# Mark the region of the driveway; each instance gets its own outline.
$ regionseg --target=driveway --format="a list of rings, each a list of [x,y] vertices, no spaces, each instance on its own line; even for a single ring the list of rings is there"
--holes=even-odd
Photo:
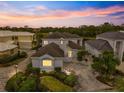
[[[91,67],[91,64],[89,63],[82,63],[76,62],[78,63],[64,63],[64,69],[69,69],[75,72],[75,73],[78,77],[78,83],[80,84],[77,84],[76,89],[76,90],[80,92],[87,91],[99,91],[102,90],[100,91],[107,89],[108,89],[112,88],[104,84],[97,80],[92,72],[93,71]]]
[[[6,83],[10,77],[12,77],[16,72],[13,64],[12,66],[6,67],[0,67],[0,92],[1,92],[5,91],[4,86],[5,88]],[[30,57],[32,53],[32,51],[29,51],[28,53],[28,57],[24,60],[18,64],[18,71],[22,71],[21,72],[25,71],[27,65],[30,61]]]

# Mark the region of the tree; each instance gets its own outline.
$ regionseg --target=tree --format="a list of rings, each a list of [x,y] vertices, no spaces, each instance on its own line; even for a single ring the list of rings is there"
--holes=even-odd
[[[116,66],[117,66],[119,62],[117,58],[115,58],[112,52],[106,51],[104,52],[103,53],[99,58],[95,58],[94,63],[92,65],[93,68],[100,73],[101,76],[109,77],[113,75],[114,74],[116,70]]]
[[[84,50],[80,50],[79,52],[78,50],[77,57],[78,61],[80,61],[84,60],[86,54],[88,54],[88,52]]]

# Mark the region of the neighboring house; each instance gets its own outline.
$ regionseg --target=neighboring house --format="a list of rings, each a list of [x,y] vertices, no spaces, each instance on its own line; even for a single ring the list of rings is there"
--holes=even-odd
[[[109,32],[103,33],[99,35],[96,36],[96,40],[89,40],[85,42],[85,47],[87,51],[93,55],[95,55],[97,57],[104,51],[109,51],[107,50],[112,51],[113,51],[116,56],[116,58],[117,56],[119,60],[122,61],[122,59],[124,52],[124,32],[122,31],[118,32]]]
[[[18,52],[18,48],[17,45],[10,44],[6,43],[0,43],[0,57],[3,57],[4,56],[16,54]]]
[[[19,32],[5,31],[0,31],[0,42],[8,43],[13,44],[20,45],[18,46],[22,49],[30,49],[34,46],[33,45],[32,43],[35,37],[34,33],[26,32]]]
[[[32,55],[31,60],[32,58],[32,63],[33,67],[38,67],[42,70],[49,71],[53,70],[57,67],[63,68],[61,67],[63,67],[63,63],[64,61],[67,62],[75,61],[77,57],[77,53],[80,48],[81,50],[82,43],[82,39],[78,36],[74,34],[67,33],[63,32],[65,33],[54,32],[56,33],[51,33],[46,37],[42,39],[42,47],[38,50],[37,50],[35,54]]]

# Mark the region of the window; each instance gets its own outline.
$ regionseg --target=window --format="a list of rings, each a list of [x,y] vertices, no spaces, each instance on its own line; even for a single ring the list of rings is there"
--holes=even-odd
[[[44,41],[44,45],[47,45],[48,43],[48,41]]]
[[[61,40],[60,43],[63,44],[63,40]]]
[[[68,52],[68,57],[72,57],[72,51],[70,49]]]
[[[42,64],[44,65],[42,66],[52,66],[52,60],[46,59],[47,60],[43,60]]]

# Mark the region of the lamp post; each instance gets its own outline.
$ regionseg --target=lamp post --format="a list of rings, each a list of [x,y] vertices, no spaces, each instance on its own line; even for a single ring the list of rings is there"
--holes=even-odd
[[[16,73],[16,79],[17,77],[17,73],[18,65],[16,63],[15,67]]]

